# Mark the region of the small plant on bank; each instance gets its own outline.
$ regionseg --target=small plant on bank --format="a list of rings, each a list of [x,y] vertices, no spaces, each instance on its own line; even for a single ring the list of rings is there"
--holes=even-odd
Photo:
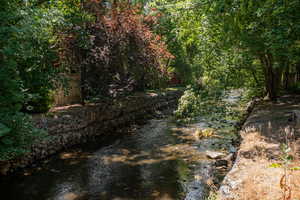
[[[216,132],[215,130],[211,128],[206,128],[208,129],[200,130],[202,129],[198,129],[195,131],[195,135],[199,138],[201,139],[202,138],[207,138],[211,137],[216,136]]]
[[[282,200],[291,200],[292,192],[290,180],[291,172],[296,170],[300,170],[300,166],[292,166],[293,162],[295,158],[295,155],[293,147],[293,142],[295,141],[294,134],[294,129],[289,128],[291,127],[286,127],[284,131],[285,137],[285,143],[280,145],[281,156],[280,157],[280,162],[278,163],[273,163],[268,167],[275,168],[282,168],[284,171],[284,173],[280,179],[280,187],[283,192]]]
[[[209,196],[205,199],[208,200],[217,200],[218,196],[217,198],[217,192],[210,192]]]

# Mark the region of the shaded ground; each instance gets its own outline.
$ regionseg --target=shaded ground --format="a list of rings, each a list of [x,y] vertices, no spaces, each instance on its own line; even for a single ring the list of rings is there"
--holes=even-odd
[[[300,134],[300,115],[298,114],[300,110],[300,96],[284,96],[275,103],[268,102],[264,102],[257,106],[255,108],[245,123],[241,132],[242,138],[242,142],[237,157],[236,162],[232,169],[226,177],[220,189],[220,199],[227,200],[279,200],[284,199],[284,188],[286,188],[286,200],[300,200],[300,172],[296,170],[284,170],[284,168],[273,168],[269,166],[275,163],[284,163],[280,158],[283,154],[280,148],[281,144],[288,144],[292,149],[290,153],[294,158],[293,162],[286,169],[290,169],[291,167],[300,166],[299,160]],[[286,183],[284,177],[288,177]]]

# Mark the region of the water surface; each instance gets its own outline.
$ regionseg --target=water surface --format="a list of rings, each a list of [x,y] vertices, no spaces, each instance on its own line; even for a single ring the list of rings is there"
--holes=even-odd
[[[175,127],[165,120],[152,120],[145,126],[131,135],[125,137],[108,146],[101,147],[77,148],[67,151],[61,153],[33,169],[22,171],[24,172],[6,178],[0,182],[1,194],[1,199],[10,200],[124,200],[128,199],[137,200],[177,200],[185,198],[187,183],[191,175],[189,166],[198,161],[204,158],[203,154],[197,151],[193,143],[195,139],[192,132],[183,133],[181,129]]]

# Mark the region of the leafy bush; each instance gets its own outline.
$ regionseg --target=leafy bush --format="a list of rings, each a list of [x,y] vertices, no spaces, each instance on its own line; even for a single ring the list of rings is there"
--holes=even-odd
[[[40,92],[36,95],[34,95],[30,94],[27,101],[23,106],[23,108],[24,112],[31,113],[44,113],[48,111],[52,107],[54,100],[52,93],[48,91],[46,91],[43,93]]]
[[[54,83],[58,78],[59,69],[54,67],[53,64],[57,58],[55,48],[53,48],[53,25],[52,23],[55,19],[54,14],[44,8],[31,5],[31,1],[25,2],[13,0],[1,2],[0,8],[0,81],[0,160],[10,159],[25,152],[35,139],[43,135],[43,131],[35,129],[29,116],[21,112],[22,107],[32,104],[39,105],[43,104],[44,108],[38,108],[38,111],[45,111],[49,104],[49,92],[55,87]]]
[[[238,107],[239,103],[241,103],[241,96],[237,102],[231,102],[226,100],[227,97],[230,97],[230,91],[220,90],[213,90],[205,88],[200,89],[194,86],[194,87],[189,86],[182,97],[180,98],[178,107],[174,114],[176,118],[180,121],[188,122],[193,121],[196,117],[200,116],[204,116],[209,118],[213,121],[221,119],[233,120],[239,118],[241,113],[233,107]]]
[[[39,138],[41,138],[47,134],[43,131],[34,127],[29,116],[23,113],[19,112],[8,112],[6,113],[0,113],[0,160],[5,160],[13,158],[22,154],[29,151],[29,146],[35,141]]]
[[[175,115],[177,118],[194,117],[197,115],[197,111],[201,105],[201,96],[198,91],[190,87],[188,87],[188,88],[184,93],[179,100],[179,103],[178,108],[175,112]]]
[[[57,49],[54,40],[55,39],[54,28],[56,24],[57,17],[55,17],[56,11],[53,9],[31,8],[27,8],[23,10],[22,19],[18,22],[17,26],[24,30],[22,34],[18,35],[16,39],[20,40],[18,56],[14,58],[17,63],[17,68],[20,78],[22,81],[23,88],[26,94],[23,110],[27,112],[47,112],[53,103],[50,93],[55,87],[55,84],[60,82],[61,78],[60,73],[63,69],[56,66],[55,63],[58,59]],[[33,108],[30,110],[26,109],[28,108]]]
[[[20,112],[23,103],[25,98],[24,92],[22,90],[22,82],[15,70],[15,63],[12,61],[4,61],[0,64],[3,64],[0,69],[0,133],[0,160],[5,160],[13,158],[29,150],[28,147],[37,139],[46,134],[41,130],[34,128],[29,116],[25,114]]]

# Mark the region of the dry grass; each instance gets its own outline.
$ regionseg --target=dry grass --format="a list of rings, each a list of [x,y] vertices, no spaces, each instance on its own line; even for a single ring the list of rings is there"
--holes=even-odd
[[[283,193],[283,189],[281,185],[281,180],[285,177],[284,168],[270,168],[269,166],[274,162],[278,162],[280,155],[279,144],[270,143],[266,142],[265,138],[258,133],[258,132],[249,133],[244,139],[248,142],[244,142],[241,146],[240,157],[236,167],[239,169],[235,171],[229,176],[235,180],[242,180],[230,191],[235,194],[230,198],[220,198],[222,199],[247,200],[300,200],[300,171],[296,171],[288,170],[287,179],[287,185],[291,193],[291,197],[287,194],[285,199]],[[293,167],[300,166],[299,162],[295,160],[292,164],[288,166],[289,168]],[[295,157],[299,159],[298,155],[294,155]]]
[[[299,158],[300,152],[300,128],[295,130],[293,137],[288,137],[284,135],[286,131],[285,127],[289,126],[285,113],[290,112],[290,108],[281,107],[279,111],[276,107],[260,108],[259,112],[252,114],[253,117],[249,119],[241,134],[243,139],[238,155],[236,163],[225,179],[223,185],[228,188],[227,195],[223,192],[227,190],[221,190],[219,199],[226,200],[300,200],[300,170],[290,170],[291,167],[300,166]],[[286,143],[293,149],[290,153],[296,159],[288,165],[281,165],[284,167],[278,168],[271,168],[270,165],[274,163],[283,163],[281,157],[283,153],[279,146],[284,143]],[[284,195],[284,188],[287,188],[285,198]],[[262,109],[272,109],[265,111]],[[299,139],[296,138],[298,134]]]

